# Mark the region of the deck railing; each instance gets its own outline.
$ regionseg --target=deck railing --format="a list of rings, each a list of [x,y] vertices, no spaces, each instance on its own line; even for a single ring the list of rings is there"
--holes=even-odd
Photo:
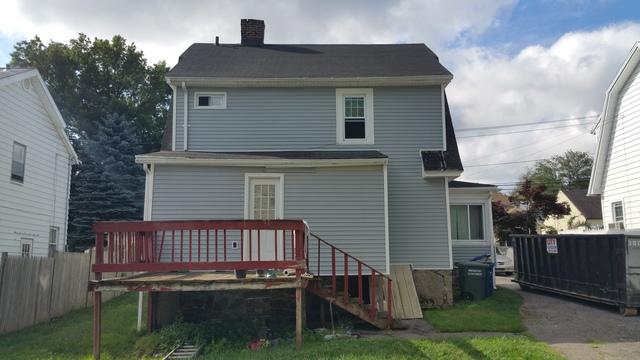
[[[305,270],[307,226],[303,220],[196,220],[194,221],[144,221],[122,222],[97,222],[93,227],[96,237],[95,244],[97,251],[96,262],[93,266],[93,272],[166,271],[212,270],[241,270],[294,269],[300,272]]]

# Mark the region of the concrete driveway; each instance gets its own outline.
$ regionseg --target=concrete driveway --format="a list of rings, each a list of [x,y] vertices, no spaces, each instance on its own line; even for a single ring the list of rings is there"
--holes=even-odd
[[[566,297],[535,291],[522,291],[517,284],[511,282],[511,277],[497,277],[497,285],[518,291],[524,297],[524,303],[522,311],[526,327],[531,334],[538,339],[547,342],[554,348],[565,355],[569,359],[589,360],[594,359],[640,359],[640,316],[624,317],[617,312],[617,308],[598,305]]]

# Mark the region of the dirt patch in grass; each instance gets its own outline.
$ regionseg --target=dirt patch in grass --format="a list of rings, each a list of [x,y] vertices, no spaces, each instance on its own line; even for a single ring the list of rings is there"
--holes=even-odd
[[[523,302],[522,297],[516,292],[511,290],[499,288],[495,291],[494,295],[486,299],[479,301],[464,301],[456,303],[452,308],[442,310],[438,309],[431,309],[424,312],[424,318],[439,331],[444,332],[521,332],[525,330],[520,312],[520,308]]]

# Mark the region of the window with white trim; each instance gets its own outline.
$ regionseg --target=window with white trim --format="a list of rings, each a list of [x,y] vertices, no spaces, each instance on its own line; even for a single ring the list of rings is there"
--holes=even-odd
[[[53,257],[57,250],[58,237],[59,231],[59,227],[51,226],[49,230],[49,234],[48,251],[49,257]]]
[[[619,223],[623,223],[624,221],[624,215],[623,206],[621,201],[617,201],[612,203],[612,217],[614,222]]]
[[[450,205],[450,218],[451,234],[452,240],[469,241],[485,241],[484,228],[484,224],[483,205]]]
[[[226,92],[196,92],[194,95],[194,109],[226,109]]]
[[[24,181],[25,170],[26,158],[26,146],[17,142],[14,142],[12,151],[11,174],[10,179],[16,182],[23,183]]]
[[[374,144],[373,113],[373,89],[369,88],[364,89],[336,89],[336,114],[337,124],[336,131],[338,144]]]

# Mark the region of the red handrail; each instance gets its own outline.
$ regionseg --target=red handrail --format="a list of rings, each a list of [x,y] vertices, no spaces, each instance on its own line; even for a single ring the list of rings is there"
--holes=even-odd
[[[146,221],[100,222],[94,224],[93,228],[96,235],[96,249],[100,255],[106,245],[106,258],[97,258],[93,268],[93,272],[164,271],[212,270],[257,270],[294,268],[300,274],[306,270],[306,224],[301,220],[195,220],[193,221]],[[262,253],[270,247],[263,248],[261,244],[267,235],[274,241],[275,254]],[[214,251],[209,248],[212,244],[209,240],[211,231],[215,231]],[[221,249],[223,253],[223,260],[217,256]],[[282,254],[276,253],[281,244]],[[206,232],[206,242],[202,238]],[[243,254],[248,247],[249,253]],[[257,237],[251,234],[257,231]],[[292,236],[285,236],[288,231]],[[244,247],[247,238],[249,243]],[[257,239],[257,244],[251,244]],[[240,247],[235,246],[240,241]],[[201,247],[206,244],[206,250]],[[250,234],[244,236],[245,231]]]
[[[390,325],[393,319],[392,314],[393,303],[392,294],[392,279],[387,275],[321,238],[313,233],[309,232],[309,235],[317,241],[317,275],[321,275],[321,244],[330,248],[331,276],[331,284],[330,291],[331,295],[335,300],[337,289],[337,268],[336,253],[341,254],[343,259],[343,302],[349,303],[350,296],[348,292],[349,288],[349,277],[356,276],[358,285],[358,303],[361,307],[364,303],[363,284],[363,267],[370,269],[369,285],[370,291],[369,297],[370,303],[370,316],[374,318],[381,307],[378,306],[378,296],[376,288],[377,284],[377,278],[386,279],[387,283],[386,305],[387,317],[388,322]],[[350,275],[349,270],[349,260],[356,262],[357,274]],[[307,255],[307,261],[311,258]],[[307,265],[308,269],[311,269],[308,264]],[[310,246],[308,241],[307,246]]]

